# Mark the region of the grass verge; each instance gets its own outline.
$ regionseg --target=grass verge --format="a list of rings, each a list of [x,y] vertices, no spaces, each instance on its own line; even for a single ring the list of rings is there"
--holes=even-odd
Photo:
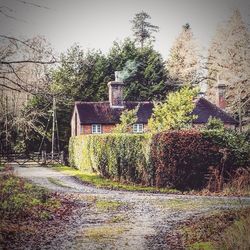
[[[181,234],[182,244],[186,249],[205,249],[209,250],[216,249],[250,249],[250,208],[245,208],[240,210],[233,210],[221,212],[218,212],[212,215],[189,221],[186,225],[182,226],[179,230],[180,234]]]
[[[24,249],[28,246],[33,249],[38,249],[45,237],[61,230],[65,224],[60,222],[65,218],[70,217],[71,212],[74,208],[74,204],[68,198],[55,193],[51,193],[45,189],[32,184],[24,179],[15,176],[12,169],[9,167],[1,172],[0,179],[0,249],[15,249],[20,248]],[[60,229],[58,229],[58,223],[61,223]]]
[[[95,173],[83,172],[77,169],[72,168],[67,166],[57,165],[52,167],[54,168],[53,169],[75,177],[85,183],[93,185],[99,188],[104,188],[117,190],[134,191],[160,193],[181,194],[181,192],[175,189],[149,187],[133,184],[124,184],[119,182],[104,178],[99,175]]]

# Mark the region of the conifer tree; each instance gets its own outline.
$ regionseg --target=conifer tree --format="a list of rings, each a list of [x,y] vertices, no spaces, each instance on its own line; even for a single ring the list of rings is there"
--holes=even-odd
[[[197,48],[192,31],[189,24],[187,22],[182,28],[181,32],[175,41],[171,49],[170,50],[170,54],[168,59],[166,63],[166,68],[170,77],[171,77],[174,82],[181,84],[193,84],[199,82],[199,77],[200,61]]]

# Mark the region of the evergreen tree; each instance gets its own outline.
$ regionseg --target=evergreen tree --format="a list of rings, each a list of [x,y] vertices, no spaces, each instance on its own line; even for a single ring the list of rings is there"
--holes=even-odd
[[[108,56],[108,60],[112,66],[112,70],[115,71],[117,70],[121,72],[125,86],[124,96],[126,100],[136,101],[140,101],[159,100],[164,99],[169,88],[170,87],[166,84],[167,76],[165,72],[164,63],[162,56],[154,50],[152,46],[147,46],[142,49],[136,47],[134,42],[127,38],[123,43],[114,43],[114,44]]]
[[[226,24],[219,27],[213,39],[209,49],[207,66],[208,68],[208,95],[212,102],[216,102],[216,98],[218,94],[218,84],[222,84],[225,85],[225,97],[227,106],[226,110],[231,113],[236,115],[239,119],[241,128],[242,119],[246,121],[249,120],[250,114],[250,46],[249,48],[250,40],[250,35],[248,30],[242,19],[240,12],[236,9],[233,14]]]
[[[155,25],[153,25],[149,22],[146,20],[151,19],[151,16],[147,13],[143,11],[142,11],[138,13],[137,13],[133,19],[131,20],[132,26],[132,30],[134,34],[136,41],[140,43],[141,48],[143,48],[145,44],[146,41],[154,41],[154,37],[152,34],[159,31],[159,27]]]
[[[199,56],[193,34],[189,24],[188,23],[183,26],[182,31],[175,41],[171,49],[170,50],[170,54],[166,64],[167,71],[174,82],[181,84],[191,84],[198,83],[199,79],[200,61]]]

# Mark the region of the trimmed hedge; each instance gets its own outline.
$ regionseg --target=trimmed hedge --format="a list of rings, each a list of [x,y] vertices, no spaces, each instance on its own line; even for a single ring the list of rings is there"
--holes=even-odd
[[[213,168],[226,182],[238,167],[244,167],[249,165],[249,153],[250,151],[249,144],[241,134],[233,133],[235,132],[213,130],[195,131],[181,130],[183,131],[173,131],[156,134],[153,138],[151,149],[152,161],[155,166],[155,185],[159,187],[166,187],[164,186],[174,187],[182,190],[191,189],[199,189],[205,187],[208,181],[209,173]]]
[[[239,167],[245,167],[250,165],[249,158],[250,146],[244,135],[230,131],[208,130],[201,131],[193,130],[182,130],[159,133],[154,135],[146,134],[115,134],[89,135],[73,137],[70,140],[70,165],[83,170],[99,172],[102,176],[118,180],[131,182],[160,187],[164,187],[177,188],[182,190],[203,188],[207,185],[209,172],[214,168],[223,177],[223,181],[227,180],[234,171]]]
[[[69,147],[70,165],[86,171],[97,171],[104,177],[149,185],[151,184],[153,170],[150,160],[150,153],[151,135],[147,134],[105,134],[101,135],[89,135],[73,137],[71,138]]]

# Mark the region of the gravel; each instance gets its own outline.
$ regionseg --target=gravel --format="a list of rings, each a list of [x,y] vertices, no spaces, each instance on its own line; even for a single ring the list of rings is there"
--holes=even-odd
[[[140,192],[117,191],[98,188],[83,184],[77,180],[75,178],[49,168],[41,167],[15,167],[15,172],[17,175],[28,179],[36,184],[46,188],[53,192],[57,192],[69,195],[80,205],[76,212],[72,214],[65,231],[62,232],[48,244],[43,245],[41,249],[129,249],[143,249],[172,249],[170,243],[166,241],[166,234],[171,231],[180,223],[196,216],[201,216],[212,212],[241,206],[250,205],[250,198],[241,198],[239,203],[239,198],[235,197],[211,197],[184,195],[142,193]],[[122,205],[116,209],[98,209],[96,205],[96,200],[105,200],[108,202],[120,202]],[[116,222],[112,220],[118,218]],[[178,247],[182,250],[182,245]],[[54,179],[57,181],[50,181]]]

